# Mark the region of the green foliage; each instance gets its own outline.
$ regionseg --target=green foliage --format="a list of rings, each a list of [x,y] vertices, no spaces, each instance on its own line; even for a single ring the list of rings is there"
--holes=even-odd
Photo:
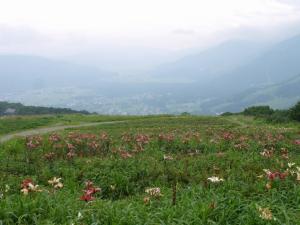
[[[240,114],[248,116],[253,116],[256,118],[263,119],[268,122],[271,123],[286,123],[294,121],[300,121],[300,103],[299,101],[296,105],[287,110],[275,110],[273,109],[269,106],[254,106],[246,108],[243,112],[239,113],[233,113],[227,112],[222,114],[221,116],[227,116],[236,115]]]
[[[276,123],[284,123],[291,122],[291,120],[289,110],[274,110],[274,112],[270,115],[267,116],[266,119],[267,122]]]
[[[271,106],[251,106],[253,107],[249,107],[245,109],[242,113],[245,115],[250,116],[268,116],[273,114],[274,112],[274,110],[269,107]]]
[[[32,115],[51,114],[77,114],[75,113],[82,114],[89,114],[89,112],[85,111],[78,111],[66,108],[59,108],[47,107],[29,106],[25,106],[19,103],[0,102],[0,116],[7,115]]]
[[[226,113],[222,113],[221,116],[231,116],[235,114],[231,112],[224,112]]]
[[[192,114],[188,112],[183,112],[179,115],[184,116],[190,116]]]
[[[294,120],[300,121],[300,100],[295,106],[290,109],[290,117]]]

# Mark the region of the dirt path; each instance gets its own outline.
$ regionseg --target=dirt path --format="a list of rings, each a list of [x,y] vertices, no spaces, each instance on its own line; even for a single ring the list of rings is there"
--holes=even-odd
[[[228,121],[234,123],[238,125],[243,128],[244,128],[250,125],[249,122],[250,121],[246,121],[242,119],[239,117],[223,117]]]
[[[65,125],[49,127],[33,129],[29,130],[21,131],[16,133],[0,136],[0,143],[2,143],[10,140],[17,137],[24,137],[32,135],[37,135],[53,132],[70,128],[74,128],[87,127],[100,125],[107,124],[111,124],[125,122],[123,121],[111,121],[107,122],[101,122],[89,123],[85,123],[77,125]]]

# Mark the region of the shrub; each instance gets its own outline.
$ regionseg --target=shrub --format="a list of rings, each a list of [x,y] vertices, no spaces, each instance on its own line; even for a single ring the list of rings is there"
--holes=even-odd
[[[273,114],[274,112],[274,110],[268,106],[254,106],[247,108],[242,112],[244,115],[255,116],[268,116]]]
[[[274,113],[268,116],[267,117],[267,122],[276,123],[285,123],[290,121],[291,120],[290,115],[288,110],[275,110]]]
[[[184,116],[190,116],[192,114],[188,112],[183,112],[179,115]]]
[[[227,116],[236,115],[234,113],[230,112],[225,112],[220,115],[222,116]]]
[[[291,108],[290,108],[289,112],[290,110],[290,115],[291,119],[295,120],[300,121],[300,100],[296,105]]]

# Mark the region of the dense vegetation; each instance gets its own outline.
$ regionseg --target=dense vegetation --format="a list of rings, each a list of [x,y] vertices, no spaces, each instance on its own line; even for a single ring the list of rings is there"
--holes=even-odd
[[[276,123],[289,122],[296,121],[300,121],[300,102],[297,103],[297,104],[289,109],[285,110],[275,110],[273,109],[269,106],[253,106],[246,108],[243,112],[239,113],[234,113],[228,112],[221,114],[224,116],[238,115],[241,114],[247,116],[253,116],[257,118],[263,118],[267,120],[265,121]]]
[[[274,113],[274,110],[272,109],[268,106],[254,106],[252,107],[246,108],[243,112],[244,115],[259,116],[261,116],[270,115]]]
[[[300,121],[300,102],[298,102],[295,106],[290,109],[290,117],[295,120]]]
[[[127,122],[90,127],[42,136],[37,136],[14,140],[0,146],[0,221],[4,224],[110,224],[230,224],[299,224],[300,164],[300,141],[299,124],[295,123],[282,126],[264,124],[245,116],[213,117],[180,116],[182,117],[153,117],[133,119]]]
[[[20,103],[16,103],[0,102],[0,116],[7,115],[32,115],[51,114],[89,114],[89,112],[85,111],[78,111],[66,108],[43,107],[33,106],[25,106]]]

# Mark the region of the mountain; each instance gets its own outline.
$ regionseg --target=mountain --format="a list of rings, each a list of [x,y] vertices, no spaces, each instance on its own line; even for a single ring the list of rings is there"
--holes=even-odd
[[[225,75],[220,75],[209,84],[207,85],[214,91],[207,94],[212,94],[222,96],[226,95],[228,96],[235,93],[241,92],[247,89],[252,88],[279,83],[294,76],[300,72],[300,65],[299,61],[300,55],[300,35],[295,37],[291,38],[273,46],[267,51],[253,60],[246,64]]]
[[[148,72],[151,76],[157,78],[158,80],[175,81],[198,82],[203,82],[224,75],[249,62],[260,54],[261,54],[265,47],[265,46],[261,44],[244,41],[229,41],[219,45],[200,52],[199,53],[186,56],[174,62],[162,65]]]
[[[175,81],[178,77],[192,81],[192,85],[187,90],[179,92],[185,97],[185,102],[179,102],[174,99],[177,108],[183,108],[182,105],[189,105],[190,112],[204,114],[213,114],[226,111],[237,112],[251,105],[269,105],[275,108],[285,108],[289,107],[300,99],[300,80],[299,76],[295,77],[295,74],[299,74],[300,68],[299,57],[300,59],[300,35],[299,35],[268,47],[267,49],[244,42],[228,42],[195,55],[191,55],[171,64],[169,64],[167,68],[164,64],[160,69],[156,71],[158,76],[165,77],[174,77]]]
[[[185,111],[201,114],[212,114],[227,111],[239,111],[245,107],[257,104],[268,104],[275,108],[281,108],[294,103],[299,96],[299,78],[292,77],[300,72],[300,64],[298,60],[300,56],[300,35],[267,48],[263,45],[244,41],[230,41],[193,55],[187,56],[173,63],[161,65],[148,73],[153,79],[142,81],[127,81],[119,78],[116,74],[104,71],[93,67],[53,60],[35,56],[5,55],[0,56],[0,100],[19,102],[31,105],[66,107],[79,110],[86,109],[100,113],[127,114],[136,114],[179,113]]]
[[[106,80],[113,78],[116,74],[108,72],[102,71],[96,68],[60,61],[53,60],[41,57],[24,55],[0,55],[0,88],[1,92],[10,91],[20,91],[45,88],[54,87],[62,87],[75,86],[79,87],[84,86],[94,86],[101,83]]]
[[[190,55],[183,58],[172,63],[161,65],[148,73],[158,80],[162,80],[172,82],[180,82],[193,83],[194,90],[193,95],[203,98],[216,98],[226,96],[230,96],[248,89],[262,86],[275,84],[285,80],[291,78],[300,71],[300,65],[299,61],[300,55],[300,35],[288,39],[270,46],[263,44],[255,43],[244,41],[230,41],[208,49],[197,54]]]
[[[229,111],[232,112],[239,112],[247,107],[251,106],[264,105],[268,105],[276,109],[285,109],[290,107],[300,100],[300,75],[297,76],[274,85],[270,85],[262,87],[254,88],[249,89],[242,92],[234,95],[228,98],[221,98],[202,105],[202,107],[210,110],[209,113],[217,113]]]

